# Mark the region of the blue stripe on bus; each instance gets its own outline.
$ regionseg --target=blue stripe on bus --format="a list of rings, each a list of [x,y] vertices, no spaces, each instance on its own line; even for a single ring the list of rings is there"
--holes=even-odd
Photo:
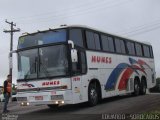
[[[123,70],[127,68],[128,66],[129,68],[129,65],[125,63],[122,63],[118,65],[112,72],[109,77],[105,86],[105,90],[110,90],[115,89],[116,83],[119,77]]]

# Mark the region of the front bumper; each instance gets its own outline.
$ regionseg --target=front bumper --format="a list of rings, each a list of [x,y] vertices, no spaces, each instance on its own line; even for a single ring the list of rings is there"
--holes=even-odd
[[[22,105],[24,106],[29,105],[42,105],[47,104],[45,105],[52,104],[56,104],[60,105],[69,104],[73,104],[72,93],[72,91],[70,90],[55,90],[57,91],[53,90],[55,91],[47,91],[31,92],[32,91],[28,92],[18,92],[17,95],[17,102]]]

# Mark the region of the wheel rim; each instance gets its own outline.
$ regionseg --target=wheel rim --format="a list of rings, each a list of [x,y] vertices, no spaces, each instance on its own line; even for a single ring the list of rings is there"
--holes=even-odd
[[[93,103],[96,103],[97,101],[97,92],[95,88],[92,88],[90,92],[90,98]]]
[[[140,89],[138,84],[135,84],[135,92],[138,96],[139,90]]]
[[[147,92],[146,91],[146,85],[144,85],[143,88],[143,93]]]

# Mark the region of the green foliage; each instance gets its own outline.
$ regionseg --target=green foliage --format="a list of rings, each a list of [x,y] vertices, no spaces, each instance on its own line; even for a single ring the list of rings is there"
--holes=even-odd
[[[12,94],[16,94],[16,90],[17,90],[16,86],[13,82],[12,87]]]
[[[157,78],[156,81],[156,86],[150,89],[150,92],[160,92],[160,78]]]
[[[157,78],[156,81],[156,85],[160,84],[160,78]]]

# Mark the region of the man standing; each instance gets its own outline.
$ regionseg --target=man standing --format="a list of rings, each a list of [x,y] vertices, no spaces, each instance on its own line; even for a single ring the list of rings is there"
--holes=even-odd
[[[10,112],[7,110],[7,104],[8,106],[9,99],[11,95],[11,91],[12,87],[11,84],[12,80],[12,76],[10,75],[8,75],[7,78],[8,79],[4,81],[4,92],[3,92],[5,100],[4,104],[3,108],[4,106],[3,110],[3,114],[4,113]]]

